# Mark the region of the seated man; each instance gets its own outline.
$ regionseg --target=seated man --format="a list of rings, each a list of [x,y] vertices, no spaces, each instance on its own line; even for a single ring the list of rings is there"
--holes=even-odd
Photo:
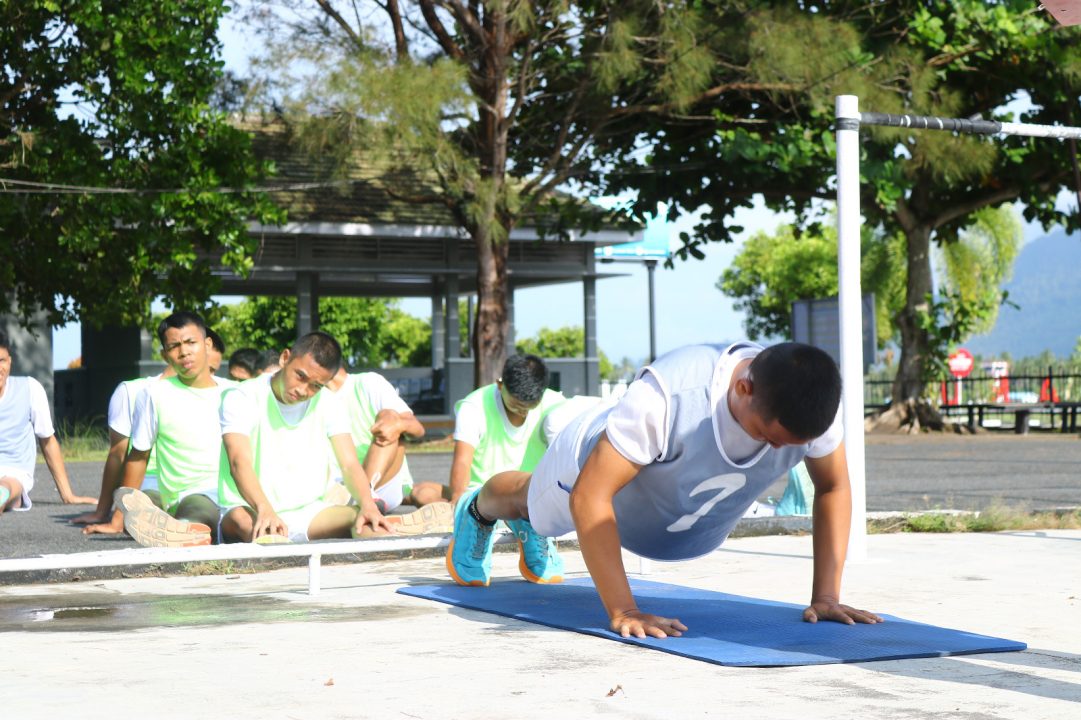
[[[412,485],[402,436],[423,437],[425,429],[391,384],[381,374],[370,372],[350,375],[343,366],[325,387],[340,396],[349,420],[351,436],[356,449],[356,455],[373,487],[373,492],[377,502],[382,501],[384,513],[397,507],[403,502],[403,484]],[[340,469],[332,461],[332,476],[341,483]]]
[[[228,368],[229,377],[238,382],[256,377],[262,372],[258,369],[263,365],[262,353],[254,348],[240,348],[229,357]]]
[[[496,383],[478,388],[455,405],[454,451],[449,486],[430,482],[416,484],[408,501],[418,506],[446,499],[455,502],[467,491],[480,487],[487,479],[500,472],[511,470],[531,471],[543,454],[546,446],[541,425],[546,415],[565,400],[562,394],[547,388],[549,373],[542,359],[533,355],[513,355],[505,361],[500,379]]]
[[[176,375],[148,382],[137,397],[132,422],[131,446],[124,464],[121,488],[117,494],[119,508],[123,513],[123,528],[143,546],[172,547],[210,544],[217,532],[219,512],[217,503],[218,475],[221,441],[217,420],[222,391],[232,385],[231,381],[211,375],[211,355],[214,351],[213,342],[201,317],[195,313],[175,312],[160,322],[157,331],[162,357]],[[158,472],[158,490],[139,491],[145,478],[151,451],[155,454]],[[110,526],[117,533],[120,529],[115,522]]]
[[[586,564],[614,632],[639,638],[678,636],[687,629],[679,619],[656,615],[637,607],[623,566],[621,547],[647,558],[669,561],[697,558],[719,547],[757,496],[780,474],[805,459],[815,485],[813,582],[804,621],[831,620],[848,624],[881,622],[880,616],[840,604],[841,580],[849,535],[851,500],[840,415],[841,378],[832,359],[819,348],[788,342],[765,349],[745,341],[729,346],[697,345],[674,350],[642,369],[622,399],[587,410],[560,432],[533,472],[505,471],[465,497],[456,506],[454,537],[446,557],[448,571],[458,584],[485,586],[490,582],[494,521],[504,519],[520,540],[520,571],[528,581],[546,583],[562,581],[562,562],[550,538],[575,530]]]
[[[118,384],[109,401],[107,419],[109,446],[103,471],[97,510],[72,518],[71,523],[88,525],[83,530],[84,534],[119,532],[123,522],[122,517],[113,517],[116,522],[103,525],[110,518],[115,492],[121,485],[124,461],[129,450],[136,400],[147,384],[163,378],[176,376],[174,370],[168,365],[164,372],[158,375],[124,381]],[[140,487],[142,491],[157,490],[157,466],[155,453],[151,450],[143,481]]]
[[[357,458],[344,408],[338,395],[319,391],[330,382],[341,366],[341,348],[334,338],[320,331],[302,336],[291,349],[281,352],[279,372],[243,383],[224,394],[220,411],[220,431],[223,441],[218,488],[223,514],[221,528],[224,542],[265,542],[280,539],[301,541],[361,535],[366,529],[377,533],[391,530],[374,501],[369,480]],[[337,459],[347,489],[357,502],[357,506],[336,505],[325,498],[332,485],[329,475],[331,454]]]
[[[168,364],[161,374],[120,382],[109,400],[107,419],[109,447],[102,475],[101,488],[96,510],[73,518],[71,522],[75,524],[88,524],[83,530],[84,534],[107,533],[119,533],[123,520],[118,509],[112,518],[113,522],[106,523],[113,505],[115,491],[121,486],[124,461],[130,448],[136,400],[148,383],[164,378],[175,377],[177,372]],[[224,353],[224,345],[220,335],[207,327],[207,336],[211,342],[211,349],[208,353],[208,364],[211,375],[216,375]],[[156,454],[151,448],[144,477],[139,489],[145,492],[158,490]]]
[[[31,377],[10,375],[13,361],[13,346],[6,333],[0,330],[0,515],[6,510],[27,511],[32,505],[29,494],[34,484],[34,470],[36,462],[36,446],[40,447],[46,463],[64,504],[93,504],[95,499],[75,495],[70,486],[60,447],[53,428],[47,395],[39,382]]]

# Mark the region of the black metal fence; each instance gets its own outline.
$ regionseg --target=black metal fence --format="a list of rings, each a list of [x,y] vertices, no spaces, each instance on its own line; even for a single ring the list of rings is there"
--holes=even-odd
[[[959,380],[951,377],[928,385],[923,396],[934,399],[939,406],[996,403],[1078,402],[1081,398],[1081,374],[1058,374],[1050,372],[1042,375],[1021,375],[1005,377],[995,377],[989,374],[974,374]],[[880,406],[889,404],[892,390],[892,380],[868,380],[864,382],[865,404],[869,406]]]

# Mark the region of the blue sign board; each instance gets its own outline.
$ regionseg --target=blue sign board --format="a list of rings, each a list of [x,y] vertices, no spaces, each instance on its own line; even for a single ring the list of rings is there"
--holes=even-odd
[[[643,233],[643,240],[596,248],[595,255],[596,259],[626,260],[666,260],[670,254],[670,235],[665,211],[662,206],[656,215],[649,218]]]

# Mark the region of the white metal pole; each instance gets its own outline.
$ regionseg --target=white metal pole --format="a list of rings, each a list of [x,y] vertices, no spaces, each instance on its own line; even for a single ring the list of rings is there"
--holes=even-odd
[[[860,237],[859,122],[858,97],[849,95],[836,96],[837,205],[839,302],[841,362],[840,367],[844,390],[842,402],[844,421],[844,436],[852,497],[852,521],[847,560],[858,562],[867,560],[863,369],[862,346],[862,298],[860,272]]]

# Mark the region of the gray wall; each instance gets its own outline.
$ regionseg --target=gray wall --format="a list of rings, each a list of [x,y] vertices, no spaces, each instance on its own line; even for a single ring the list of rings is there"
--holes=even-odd
[[[827,352],[840,366],[840,327],[838,297],[831,298],[795,301],[792,306],[791,327],[793,340],[815,346]],[[862,308],[863,370],[865,374],[875,360],[877,347],[875,305],[873,294],[865,294],[862,298]]]

